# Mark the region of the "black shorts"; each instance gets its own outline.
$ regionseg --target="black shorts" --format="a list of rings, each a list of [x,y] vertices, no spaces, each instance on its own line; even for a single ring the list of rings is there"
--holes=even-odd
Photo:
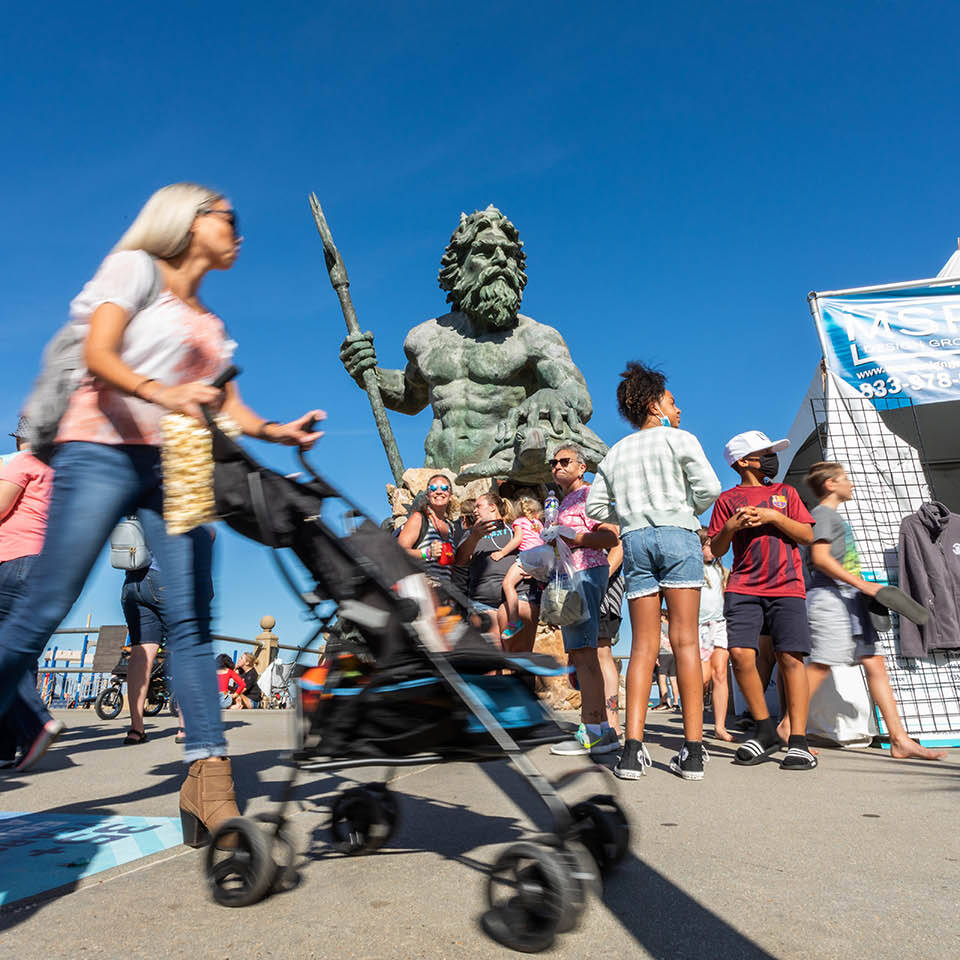
[[[724,614],[727,626],[728,648],[758,648],[760,634],[771,635],[775,651],[808,655],[812,649],[808,624],[805,599],[801,597],[769,597],[740,594],[727,592],[724,599]]]
[[[524,600],[532,606],[539,607],[542,601],[543,585],[538,581],[532,578],[524,578],[517,586],[517,594],[519,600]]]

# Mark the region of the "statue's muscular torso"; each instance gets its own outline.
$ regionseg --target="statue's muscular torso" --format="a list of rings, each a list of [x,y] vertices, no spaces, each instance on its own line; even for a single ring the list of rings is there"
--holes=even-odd
[[[427,466],[459,464],[489,457],[493,449],[497,426],[513,408],[542,386],[538,380],[536,366],[543,343],[560,337],[554,330],[520,314],[517,327],[477,335],[470,321],[464,314],[456,312],[422,323],[410,331],[404,345],[409,364],[406,374],[412,379],[418,378],[426,383],[435,419],[425,443]],[[464,450],[469,447],[473,452],[464,458]]]

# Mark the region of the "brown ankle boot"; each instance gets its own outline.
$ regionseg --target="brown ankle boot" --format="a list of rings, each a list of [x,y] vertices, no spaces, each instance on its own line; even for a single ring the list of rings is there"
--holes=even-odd
[[[198,847],[206,844],[219,825],[231,818],[241,816],[236,804],[230,759],[205,758],[194,762],[190,767],[180,792],[180,806],[184,843],[192,847]]]

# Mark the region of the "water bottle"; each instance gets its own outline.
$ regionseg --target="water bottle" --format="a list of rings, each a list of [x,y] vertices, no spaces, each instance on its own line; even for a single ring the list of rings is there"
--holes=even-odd
[[[557,523],[559,508],[559,502],[557,496],[551,491],[547,496],[544,503],[543,522],[545,528],[551,527]]]

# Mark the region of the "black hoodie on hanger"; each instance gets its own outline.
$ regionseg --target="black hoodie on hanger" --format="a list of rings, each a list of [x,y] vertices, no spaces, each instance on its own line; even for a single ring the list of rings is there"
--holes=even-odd
[[[943,503],[931,502],[922,505],[917,512],[903,519],[899,536],[899,566],[900,588],[929,611],[931,618],[925,626],[920,627],[900,617],[900,654],[907,657],[920,657],[936,650],[960,650],[960,515],[952,513]]]

